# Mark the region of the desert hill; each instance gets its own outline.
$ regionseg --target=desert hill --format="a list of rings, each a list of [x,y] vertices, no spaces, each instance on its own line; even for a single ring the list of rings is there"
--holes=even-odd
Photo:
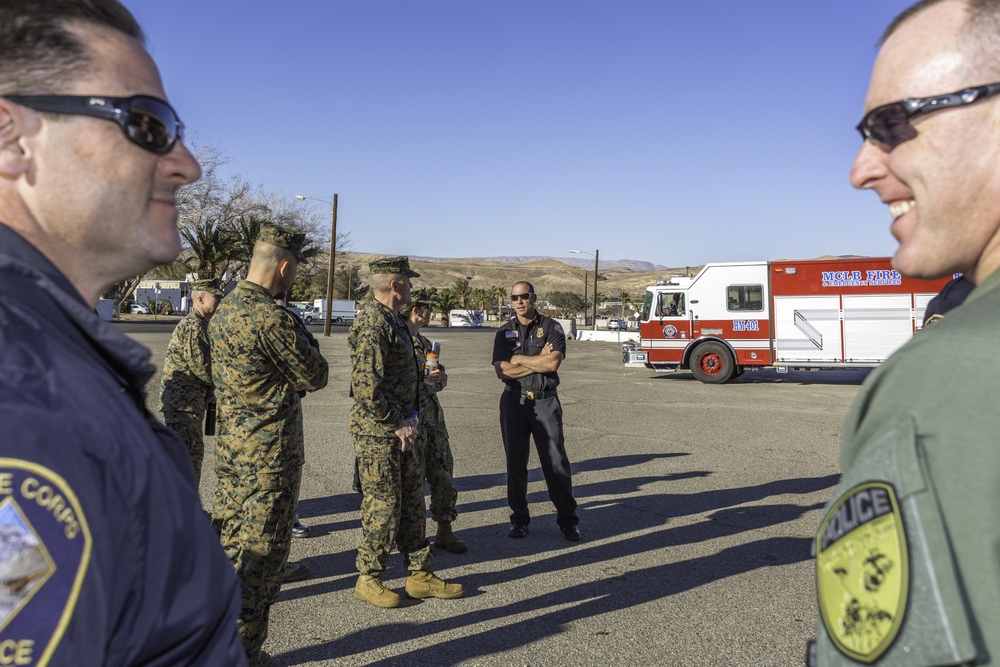
[[[470,258],[433,258],[410,256],[411,267],[421,275],[413,281],[415,286],[436,287],[440,289],[452,286],[457,280],[467,280],[472,288],[509,287],[519,280],[528,280],[541,296],[554,291],[584,292],[584,278],[586,273],[588,297],[593,296],[593,260],[561,259],[538,257]],[[630,260],[609,260],[607,265],[602,261],[599,265],[600,279],[598,283],[598,292],[612,299],[624,290],[634,299],[641,294],[660,277],[695,275],[701,266],[668,268]],[[369,261],[384,256],[377,254],[349,253],[346,263],[359,265],[363,276]],[[575,266],[580,261],[587,269]],[[634,270],[632,266],[642,267],[646,270]]]

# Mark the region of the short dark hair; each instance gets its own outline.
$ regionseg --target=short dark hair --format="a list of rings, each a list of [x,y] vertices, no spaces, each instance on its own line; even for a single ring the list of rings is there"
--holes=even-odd
[[[62,92],[68,82],[82,75],[92,64],[86,49],[72,30],[74,23],[98,25],[120,32],[142,44],[146,41],[141,28],[129,10],[117,0],[1,0],[0,5],[0,95],[11,94],[25,95]]]
[[[959,46],[968,55],[976,76],[992,78],[1000,75],[1000,0],[962,0],[967,15],[962,28],[964,40]],[[910,19],[945,0],[919,0],[899,14],[886,29],[879,42],[880,47],[904,24]],[[969,84],[987,83],[977,79]]]
[[[515,283],[513,287],[515,287],[520,284],[526,285],[528,288],[528,292],[534,295],[535,291],[535,290],[533,286],[530,282],[521,280]]]

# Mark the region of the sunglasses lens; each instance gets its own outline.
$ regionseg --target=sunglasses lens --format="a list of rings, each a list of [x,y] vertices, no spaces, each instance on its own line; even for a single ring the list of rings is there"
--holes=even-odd
[[[906,111],[901,104],[891,104],[872,110],[865,118],[862,124],[866,134],[887,150],[891,150],[900,144],[917,136],[917,132],[910,122]]]
[[[154,98],[136,97],[132,101],[129,109],[126,130],[130,139],[139,146],[156,153],[166,153],[170,151],[178,138],[179,124],[176,115],[170,106]]]
[[[522,294],[511,294],[511,300],[514,301],[528,300],[530,297],[530,293],[526,293]]]

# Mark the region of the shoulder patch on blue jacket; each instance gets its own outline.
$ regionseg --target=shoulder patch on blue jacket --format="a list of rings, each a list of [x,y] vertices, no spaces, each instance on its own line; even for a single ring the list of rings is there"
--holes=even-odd
[[[92,544],[89,528],[75,494],[64,479],[50,470],[35,463],[18,459],[0,458],[0,642],[11,642],[12,654],[31,661],[21,664],[46,665],[58,645],[74,611],[90,557]]]

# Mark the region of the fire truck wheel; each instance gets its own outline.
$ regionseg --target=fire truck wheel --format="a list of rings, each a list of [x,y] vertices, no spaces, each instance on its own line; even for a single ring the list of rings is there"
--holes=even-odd
[[[690,367],[695,378],[704,383],[717,384],[725,383],[733,377],[736,371],[735,362],[727,347],[718,342],[710,341],[700,345],[695,350],[691,358]]]

